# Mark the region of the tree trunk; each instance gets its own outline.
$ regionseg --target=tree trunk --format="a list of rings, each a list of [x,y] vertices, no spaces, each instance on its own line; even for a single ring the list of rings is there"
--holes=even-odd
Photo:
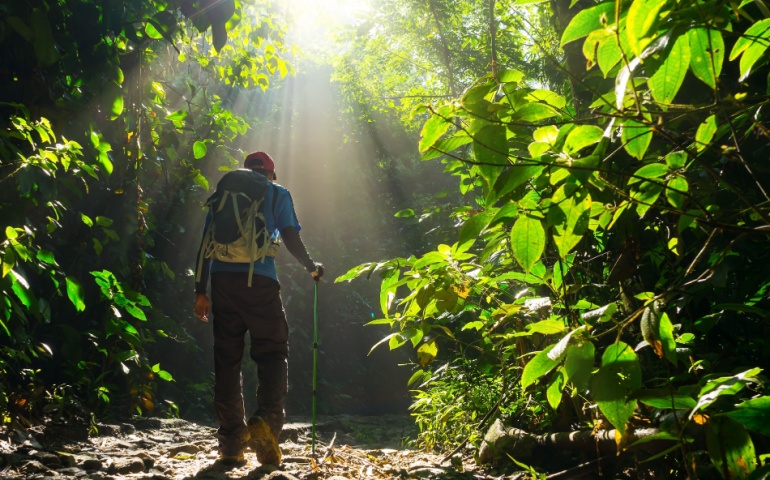
[[[582,51],[582,41],[573,41],[563,47],[565,58],[564,68],[569,79],[574,101],[577,116],[581,117],[587,114],[587,107],[591,104],[592,92],[586,88],[584,80],[587,72],[586,61]],[[554,27],[560,39],[565,29],[576,14],[580,11],[592,5],[584,0],[579,0],[570,8],[571,0],[550,0],[550,4],[554,14]]]

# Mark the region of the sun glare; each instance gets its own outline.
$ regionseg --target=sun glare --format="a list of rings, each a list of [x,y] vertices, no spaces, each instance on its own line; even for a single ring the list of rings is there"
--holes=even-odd
[[[279,4],[292,19],[292,26],[289,33],[289,39],[303,51],[311,55],[327,52],[334,49],[333,42],[333,35],[336,30],[357,24],[364,18],[369,8],[369,0],[281,0]]]

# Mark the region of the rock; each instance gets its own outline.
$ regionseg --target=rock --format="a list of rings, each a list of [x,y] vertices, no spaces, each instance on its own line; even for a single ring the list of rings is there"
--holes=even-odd
[[[66,467],[76,467],[78,462],[74,455],[62,452],[57,452],[62,465]]]
[[[53,471],[39,461],[35,460],[29,460],[18,469],[26,474],[43,473],[43,472],[48,473]]]
[[[136,428],[134,425],[130,424],[122,424],[121,423],[120,428],[121,433],[126,434],[133,434],[136,432]]]
[[[87,472],[75,467],[68,467],[61,469],[57,470],[57,473],[61,475],[71,476],[77,478],[88,476]]]
[[[46,466],[54,469],[62,467],[62,462],[60,458],[56,455],[48,452],[36,452],[32,454],[31,453],[31,457]]]
[[[101,461],[95,458],[85,458],[78,466],[84,470],[89,471],[101,470],[103,465]]]
[[[94,427],[96,427],[96,436],[104,436],[117,437],[122,433],[122,429],[120,425],[98,424]]]
[[[73,422],[68,424],[53,423],[45,425],[43,431],[42,437],[43,443],[47,444],[57,442],[80,442],[88,440],[90,426],[86,423],[81,423]]]
[[[139,473],[145,471],[145,465],[143,459],[136,457],[128,457],[124,458],[118,458],[108,467],[107,473],[111,475],[116,474],[122,474]]]
[[[193,455],[199,452],[205,448],[195,444],[183,444],[181,445],[176,445],[171,448],[167,450],[167,454],[172,457],[174,457],[180,453],[185,453]]]
[[[162,424],[161,419],[157,418],[137,418],[133,423],[137,430],[143,430],[158,429],[162,428]]]
[[[286,472],[277,471],[268,475],[265,479],[266,480],[299,480],[294,476]]]

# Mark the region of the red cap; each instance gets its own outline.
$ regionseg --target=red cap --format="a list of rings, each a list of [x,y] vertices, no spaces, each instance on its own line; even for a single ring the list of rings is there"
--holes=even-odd
[[[244,161],[244,167],[251,169],[260,169],[275,174],[275,165],[273,160],[267,152],[257,151],[248,154]]]

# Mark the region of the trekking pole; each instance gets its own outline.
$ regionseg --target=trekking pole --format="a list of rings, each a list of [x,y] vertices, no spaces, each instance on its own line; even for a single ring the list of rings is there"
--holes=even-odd
[[[317,386],[317,364],[318,342],[318,312],[317,308],[318,296],[318,286],[319,280],[316,278],[314,282],[314,300],[313,311],[314,315],[313,322],[313,361],[312,384],[312,398],[311,415],[312,419],[311,434],[311,451],[313,456],[315,456],[316,444],[316,408]]]

